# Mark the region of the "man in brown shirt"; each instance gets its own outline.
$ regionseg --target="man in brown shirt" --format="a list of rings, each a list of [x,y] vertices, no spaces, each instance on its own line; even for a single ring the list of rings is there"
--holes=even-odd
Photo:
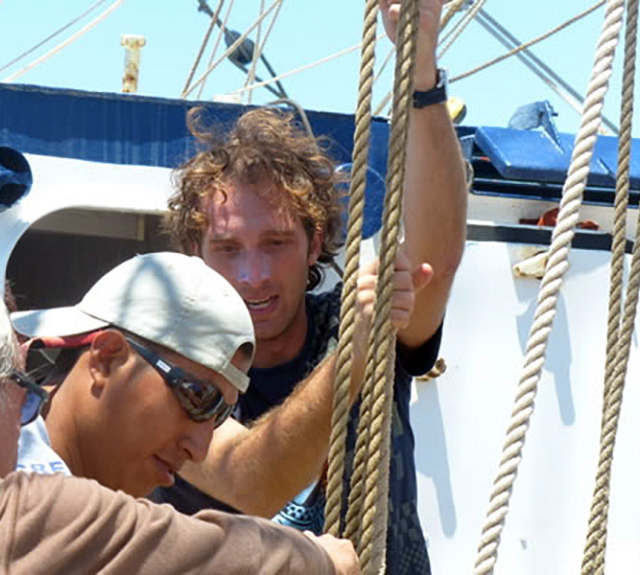
[[[178,514],[167,506],[158,506],[103,487],[93,481],[56,475],[13,473],[17,457],[17,443],[20,426],[38,417],[47,394],[20,372],[20,357],[4,304],[0,303],[0,479],[0,517],[0,574],[122,574],[155,575],[183,573],[335,574],[354,575],[360,572],[351,543],[324,536],[316,539],[261,519],[229,515],[213,511],[203,513],[192,518]]]

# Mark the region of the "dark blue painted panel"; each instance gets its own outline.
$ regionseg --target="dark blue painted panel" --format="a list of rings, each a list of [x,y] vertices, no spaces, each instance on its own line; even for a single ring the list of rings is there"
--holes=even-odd
[[[475,137],[476,143],[488,158],[503,178],[538,182],[563,183],[570,164],[575,136],[568,134],[559,134],[558,141],[554,141],[547,132],[490,127],[477,128]],[[600,136],[597,141],[590,168],[589,186],[615,187],[615,172],[617,168],[617,137]],[[640,140],[635,139],[632,145],[631,188],[640,189]]]
[[[186,128],[186,113],[191,106],[204,105],[212,111],[217,123],[223,127],[231,125],[246,107],[241,105],[153,98],[130,95],[97,93],[19,85],[0,84],[0,145],[10,146],[23,152],[111,163],[175,167],[193,153],[193,142]],[[316,135],[325,135],[332,141],[331,154],[338,163],[349,162],[353,145],[353,115],[318,112],[308,112],[310,123]],[[372,160],[386,163],[386,143],[388,128],[386,120],[375,120],[373,128]]]

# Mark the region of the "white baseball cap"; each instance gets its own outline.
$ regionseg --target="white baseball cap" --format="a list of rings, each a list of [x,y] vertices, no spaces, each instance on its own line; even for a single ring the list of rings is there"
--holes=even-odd
[[[255,351],[255,337],[250,314],[239,294],[222,276],[210,268],[198,257],[166,252],[136,256],[113,269],[100,279],[75,306],[12,313],[11,320],[17,332],[32,338],[45,338],[74,336],[111,326],[123,329],[142,338],[168,348],[193,361],[218,372],[240,391],[246,392],[249,382],[249,377],[230,362],[241,346],[249,344],[251,360]]]

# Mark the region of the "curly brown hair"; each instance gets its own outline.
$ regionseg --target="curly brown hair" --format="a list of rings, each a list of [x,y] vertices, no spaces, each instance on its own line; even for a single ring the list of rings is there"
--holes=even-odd
[[[174,194],[170,197],[164,227],[184,252],[193,254],[195,246],[200,246],[208,221],[202,207],[204,200],[219,192],[226,198],[225,185],[231,182],[247,184],[265,183],[265,190],[278,190],[287,199],[282,203],[280,195],[273,205],[280,205],[285,210],[290,209],[300,217],[310,241],[316,231],[322,234],[322,245],[318,263],[310,267],[306,289],[313,289],[321,282],[323,275],[322,267],[332,262],[341,245],[341,202],[337,184],[344,178],[336,173],[326,151],[326,140],[312,137],[299,126],[292,113],[272,108],[260,108],[249,111],[240,116],[233,130],[225,136],[205,123],[206,109],[194,108],[189,112],[188,122],[191,133],[204,149],[173,172]]]

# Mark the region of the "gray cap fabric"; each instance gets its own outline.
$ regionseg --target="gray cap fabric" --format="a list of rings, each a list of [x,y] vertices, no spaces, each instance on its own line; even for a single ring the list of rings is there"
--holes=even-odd
[[[168,348],[221,374],[241,392],[245,392],[249,382],[248,377],[230,362],[234,355],[242,344],[251,344],[251,358],[255,351],[255,337],[250,314],[239,294],[222,276],[210,268],[198,257],[166,252],[137,256],[121,264],[102,277],[76,306],[14,313],[10,316],[16,331],[30,337],[64,337],[97,330],[112,325]]]

